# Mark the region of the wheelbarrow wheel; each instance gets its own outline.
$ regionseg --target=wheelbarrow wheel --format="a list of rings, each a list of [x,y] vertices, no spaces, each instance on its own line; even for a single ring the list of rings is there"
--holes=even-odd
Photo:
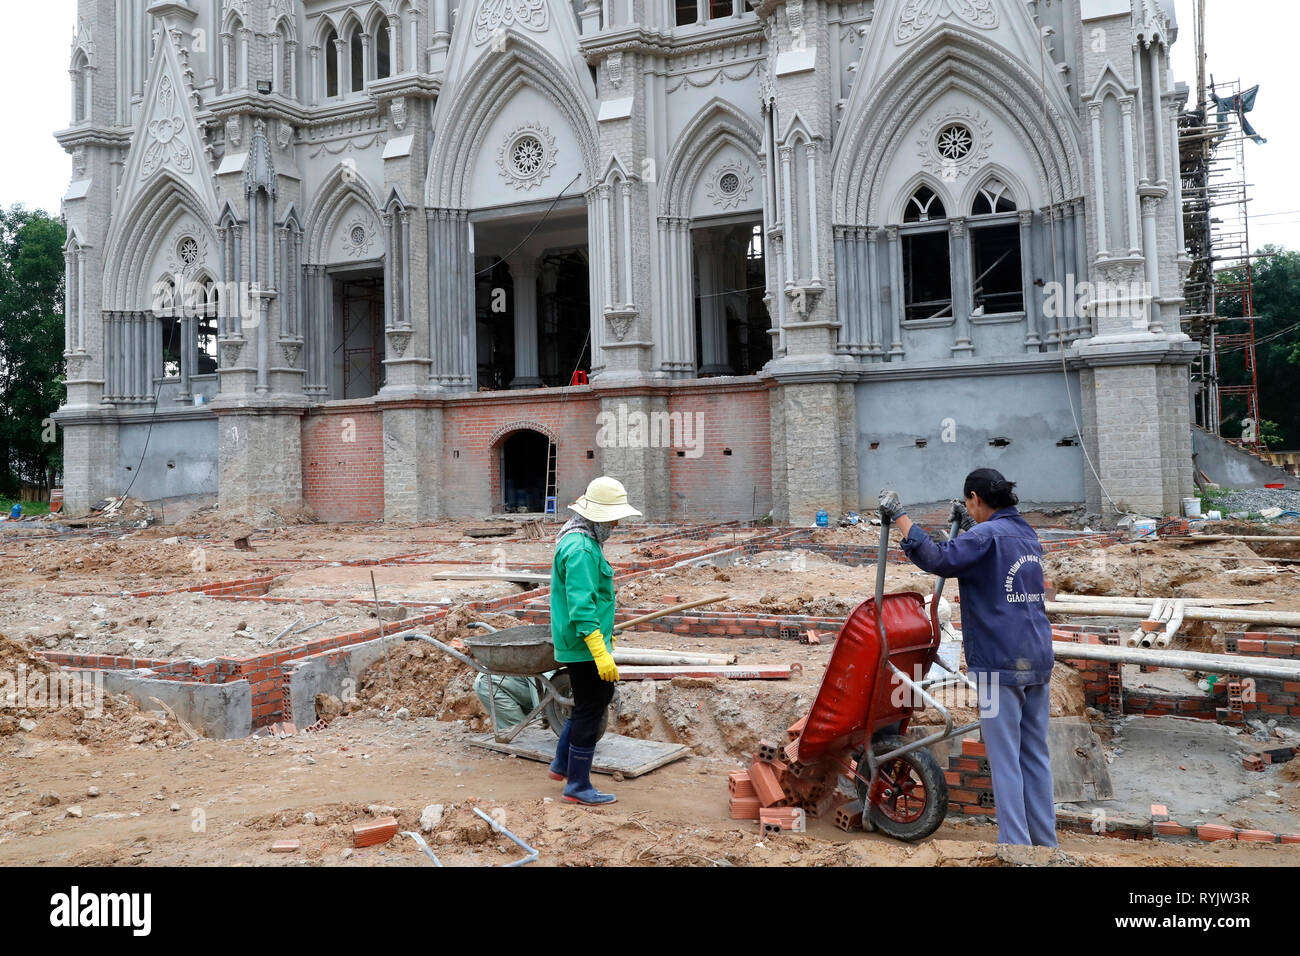
[[[899,840],[913,842],[931,835],[942,823],[948,808],[948,793],[946,779],[937,761],[927,748],[920,748],[895,758],[881,766],[876,801],[868,800],[867,784],[860,779],[856,781],[859,795],[876,829]],[[881,754],[904,746],[905,741],[897,735],[886,735],[873,741],[874,752]]]
[[[572,708],[553,700],[543,711],[543,716],[547,725],[552,732],[559,736],[563,729],[564,725],[571,716]],[[567,669],[561,667],[550,679],[557,691],[563,696],[572,699],[572,684]],[[603,737],[607,730],[609,715],[608,707],[602,714],[599,729],[599,737]]]

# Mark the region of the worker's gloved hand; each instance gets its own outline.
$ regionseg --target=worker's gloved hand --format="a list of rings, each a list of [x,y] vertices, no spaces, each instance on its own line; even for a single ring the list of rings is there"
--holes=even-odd
[[[879,511],[882,519],[892,523],[906,514],[898,494],[894,490],[886,488],[881,490],[878,497]]]
[[[617,682],[619,678],[618,670],[612,656],[605,645],[602,633],[598,628],[592,632],[583,639],[591,653],[601,679],[610,682]]]
[[[954,522],[959,522],[959,527],[961,531],[970,531],[976,524],[975,520],[968,513],[963,502],[957,499],[952,499],[948,520],[949,526]]]

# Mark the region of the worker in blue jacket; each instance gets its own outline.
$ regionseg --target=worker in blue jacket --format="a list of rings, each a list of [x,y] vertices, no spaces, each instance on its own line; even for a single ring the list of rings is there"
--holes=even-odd
[[[1033,528],[1018,514],[1014,484],[994,469],[982,468],[969,473],[964,483],[964,502],[954,501],[948,522],[961,521],[962,533],[948,542],[936,542],[908,518],[895,491],[880,491],[880,512],[904,534],[901,546],[910,560],[926,572],[959,579],[963,639],[969,674],[980,688],[979,701],[982,734],[990,764],[1000,843],[1056,846],[1055,815],[1048,743],[1049,687],[1053,661],[1051,626],[1045,611],[1041,545]]]

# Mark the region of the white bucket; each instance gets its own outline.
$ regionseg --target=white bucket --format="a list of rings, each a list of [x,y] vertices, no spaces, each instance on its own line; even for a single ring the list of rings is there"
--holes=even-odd
[[[1188,518],[1200,518],[1202,515],[1200,498],[1194,497],[1183,498],[1183,504],[1184,516]]]
[[[1217,521],[1222,519],[1221,512],[1217,510],[1207,511],[1205,515],[1205,519]]]
[[[1156,527],[1156,521],[1153,519],[1143,519],[1134,522],[1132,526],[1133,537],[1138,538],[1151,537],[1155,535]]]

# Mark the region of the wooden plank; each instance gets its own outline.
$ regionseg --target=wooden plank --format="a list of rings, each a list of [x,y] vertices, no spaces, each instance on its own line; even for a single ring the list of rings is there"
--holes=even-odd
[[[665,680],[681,676],[690,677],[736,679],[788,679],[803,668],[798,664],[761,664],[757,665],[727,665],[715,666],[701,665],[671,666],[633,665],[619,667],[620,679],[624,681],[651,679]]]
[[[637,777],[689,755],[691,749],[685,745],[633,738],[608,732],[597,744],[592,770],[607,774],[620,773],[627,778]],[[540,727],[530,727],[519,733],[510,743],[500,743],[490,734],[473,735],[468,739],[471,745],[549,764],[554,759],[557,737],[548,730]]]
[[[1049,720],[1049,751],[1054,791],[1054,801],[1058,803],[1114,799],[1114,793],[1100,740],[1087,722],[1080,718],[1059,717]],[[1090,784],[1094,793],[1087,792]]]

